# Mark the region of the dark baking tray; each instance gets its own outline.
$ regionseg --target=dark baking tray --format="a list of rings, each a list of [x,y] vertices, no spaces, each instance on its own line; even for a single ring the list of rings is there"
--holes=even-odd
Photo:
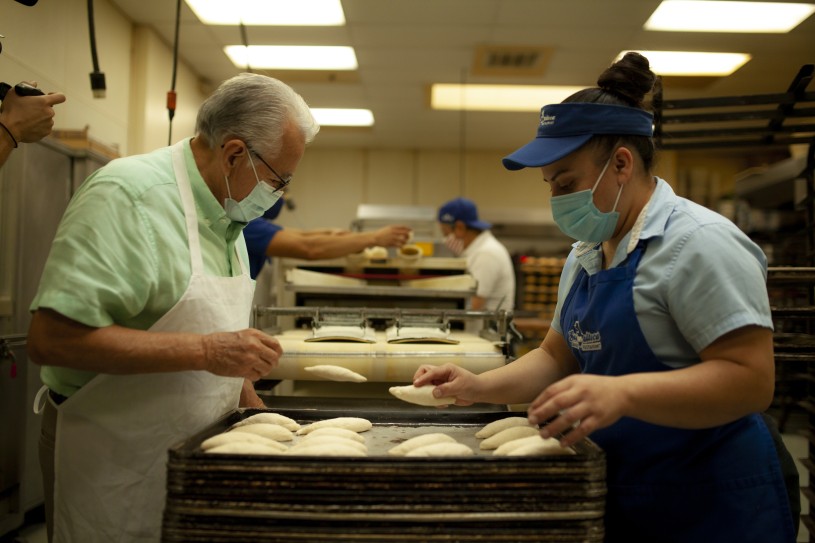
[[[238,410],[169,450],[166,509],[164,519],[164,541],[351,541],[355,542],[398,541],[602,541],[602,518],[605,500],[605,460],[602,451],[588,439],[575,446],[576,455],[532,457],[497,457],[486,455],[458,458],[411,458],[376,455],[362,458],[240,455],[210,455],[200,450],[201,441],[262,410]],[[498,412],[471,412],[455,409],[382,409],[374,412],[302,408],[268,410],[291,417],[302,424],[340,416],[361,416],[373,422],[375,432],[387,428],[464,427],[473,432],[490,421],[520,413]]]

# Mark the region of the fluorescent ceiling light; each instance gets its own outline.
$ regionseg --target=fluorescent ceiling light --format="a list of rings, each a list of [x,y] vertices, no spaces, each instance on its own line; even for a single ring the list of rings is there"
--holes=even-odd
[[[241,22],[245,25],[285,26],[340,26],[346,24],[340,0],[186,0],[189,7],[204,24],[221,25],[237,25]]]
[[[344,46],[254,46],[230,45],[223,49],[235,66],[242,68],[248,67],[263,69],[308,70],[355,70],[358,66],[353,48]]]
[[[815,11],[815,4],[771,2],[677,0],[664,0],[644,25],[645,30],[672,31],[712,32],[779,33],[789,32]]]
[[[652,71],[661,76],[713,76],[720,77],[730,75],[751,59],[751,55],[738,53],[698,52],[666,51],[637,51],[648,59]],[[627,51],[622,51],[616,60],[622,58]]]
[[[372,126],[374,123],[374,118],[371,111],[367,109],[352,109],[330,108],[311,108],[311,111],[318,123],[322,126],[353,126],[357,127]]]
[[[441,110],[503,111],[539,111],[543,105],[560,102],[571,94],[583,89],[583,87],[563,86],[515,85],[457,84],[442,84],[438,83],[431,86],[431,108]]]

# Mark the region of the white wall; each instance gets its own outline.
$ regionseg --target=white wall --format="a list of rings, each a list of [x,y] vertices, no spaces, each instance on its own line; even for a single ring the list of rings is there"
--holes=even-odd
[[[107,91],[104,99],[94,99],[91,92],[89,74],[93,70],[89,39],[86,0],[51,0],[29,7],[7,0],[0,3],[0,34],[5,35],[0,62],[0,80],[13,84],[23,80],[34,80],[47,92],[62,91],[67,97],[66,103],[56,106],[55,129],[81,129],[88,125],[90,137],[106,145],[118,148],[121,155],[143,152],[167,144],[168,122],[166,106],[166,93],[171,84],[172,55],[170,47],[158,40],[148,28],[134,28],[128,19],[106,0],[97,0],[94,5],[97,51],[100,69],[106,75]],[[192,135],[195,112],[202,99],[196,76],[181,63],[179,67],[177,86],[179,102],[173,129],[173,140]]]

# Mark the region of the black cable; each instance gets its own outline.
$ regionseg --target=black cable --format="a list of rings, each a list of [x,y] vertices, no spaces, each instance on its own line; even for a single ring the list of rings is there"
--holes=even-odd
[[[176,106],[176,101],[177,95],[175,90],[176,86],[178,58],[180,27],[180,22],[181,0],[177,0],[174,43],[173,48],[173,65],[172,72],[171,89],[167,94],[167,106],[169,119],[168,136],[168,145],[172,145],[172,122],[174,117]]]
[[[248,73],[253,73],[249,60],[249,46],[246,28],[244,24],[242,18],[240,21],[240,30],[242,42],[245,48],[246,54],[246,69]]]
[[[106,90],[105,74],[99,70],[95,32],[95,20],[94,15],[93,0],[88,0],[87,7],[88,23],[93,70],[90,74],[91,87],[94,98],[105,98]]]

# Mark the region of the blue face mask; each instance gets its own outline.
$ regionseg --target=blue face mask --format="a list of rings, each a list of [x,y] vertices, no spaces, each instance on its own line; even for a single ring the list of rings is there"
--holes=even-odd
[[[253,162],[250,155],[247,155],[256,178],[257,184],[249,194],[244,199],[239,202],[231,198],[231,193],[229,189],[229,181],[226,175],[225,179],[229,196],[225,199],[224,206],[227,216],[232,220],[237,222],[246,223],[263,215],[265,211],[273,207],[274,205],[282,195],[282,191],[274,189],[270,184],[261,181],[258,176]]]
[[[593,188],[569,194],[551,198],[551,207],[554,219],[560,230],[565,234],[579,241],[588,242],[603,242],[611,238],[618,221],[619,215],[616,209],[622,190],[621,186],[614,204],[612,211],[605,213],[600,211],[593,202],[593,195],[611,161],[612,155],[603,168]]]

